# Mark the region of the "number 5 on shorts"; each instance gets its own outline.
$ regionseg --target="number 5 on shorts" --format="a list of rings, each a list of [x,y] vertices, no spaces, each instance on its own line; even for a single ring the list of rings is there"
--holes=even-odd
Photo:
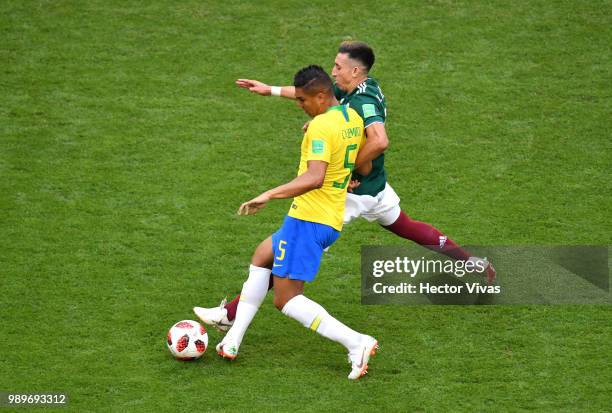
[[[279,243],[278,248],[280,251],[280,252],[279,256],[275,257],[276,260],[281,261],[284,259],[285,255],[285,249],[286,248],[282,247],[288,243],[284,240],[280,240]]]

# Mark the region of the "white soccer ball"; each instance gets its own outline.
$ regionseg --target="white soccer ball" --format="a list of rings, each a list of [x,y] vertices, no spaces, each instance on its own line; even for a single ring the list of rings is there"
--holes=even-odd
[[[173,325],[168,332],[167,337],[167,345],[169,350],[174,357],[180,360],[193,360],[202,356],[208,346],[208,336],[205,328],[198,322],[190,320],[182,320]]]

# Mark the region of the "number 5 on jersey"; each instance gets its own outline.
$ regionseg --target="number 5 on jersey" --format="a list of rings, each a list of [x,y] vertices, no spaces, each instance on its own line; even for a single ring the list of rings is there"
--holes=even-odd
[[[333,182],[333,187],[335,188],[344,189],[347,185],[351,176],[351,173],[356,163],[350,161],[350,152],[356,150],[358,146],[357,144],[351,144],[346,147],[344,162],[344,168],[350,169],[343,182]]]

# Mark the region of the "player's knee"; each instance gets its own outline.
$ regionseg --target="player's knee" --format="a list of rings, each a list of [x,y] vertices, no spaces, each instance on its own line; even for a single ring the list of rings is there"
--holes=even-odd
[[[254,255],[251,260],[251,265],[253,265],[257,267],[264,268],[272,269],[272,265],[273,261],[271,260],[262,259]]]
[[[271,243],[267,242],[267,240],[260,244],[253,254],[251,260],[251,264],[258,267],[267,268],[272,268],[273,258],[273,252],[271,248]]]
[[[273,261],[273,256],[271,252],[269,253],[263,248],[259,247],[254,253],[251,259],[251,264],[258,267],[271,269]]]

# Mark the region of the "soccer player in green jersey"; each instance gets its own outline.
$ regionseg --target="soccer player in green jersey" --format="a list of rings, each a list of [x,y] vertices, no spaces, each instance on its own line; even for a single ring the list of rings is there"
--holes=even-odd
[[[356,163],[357,168],[367,162],[372,161],[372,171],[367,175],[354,172],[352,184],[347,195],[344,222],[348,223],[360,216],[371,222],[376,222],[384,228],[403,238],[411,240],[425,247],[445,254],[457,260],[473,261],[476,268],[484,268],[489,284],[495,279],[495,271],[492,265],[482,258],[474,257],[437,229],[430,224],[411,219],[399,206],[400,199],[388,182],[384,164],[384,153],[389,144],[385,126],[387,111],[386,99],[379,84],[369,73],[375,61],[374,51],[364,42],[347,41],[342,43],[335,58],[332,74],[335,80],[334,94],[340,103],[348,105],[362,117],[365,127],[366,143],[357,156]],[[229,303],[222,302],[219,308],[194,308],[195,313],[206,323],[214,325],[218,328],[225,328],[224,324],[231,325],[239,296]],[[240,87],[263,96],[279,96],[290,99],[295,99],[295,88],[291,86],[270,86],[257,80],[239,79],[236,83]]]

